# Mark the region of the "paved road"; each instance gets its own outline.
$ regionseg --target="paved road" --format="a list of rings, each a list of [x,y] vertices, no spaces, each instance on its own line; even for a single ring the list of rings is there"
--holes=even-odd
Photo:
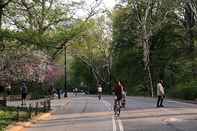
[[[151,98],[133,97],[127,97],[127,108],[122,111],[120,118],[114,118],[112,111],[113,98],[109,96],[104,97],[100,102],[97,97],[79,96],[77,97],[69,97],[69,99],[55,100],[52,102],[53,108],[53,114],[50,120],[41,122],[40,124],[33,125],[33,127],[27,129],[27,131],[197,131],[197,106],[195,105],[178,102],[170,100],[165,102],[166,108],[155,108],[155,104],[156,100]]]

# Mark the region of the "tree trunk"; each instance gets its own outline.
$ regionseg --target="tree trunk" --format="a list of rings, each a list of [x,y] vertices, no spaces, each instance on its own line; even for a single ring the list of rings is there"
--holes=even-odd
[[[143,47],[144,59],[143,57],[145,69],[146,73],[148,76],[149,85],[151,93],[152,98],[154,96],[154,92],[153,85],[152,76],[150,68],[150,47],[149,38],[146,32],[145,26],[144,28],[143,43]]]
[[[194,43],[193,39],[194,37],[192,29],[194,27],[195,23],[194,12],[192,10],[190,2],[192,1],[187,1],[185,4],[185,16],[184,14],[185,23],[186,35],[185,33],[186,41],[187,53],[191,54],[190,55],[190,56],[192,63],[192,70],[191,70],[193,78],[195,77],[195,65],[193,61],[194,61]]]
[[[191,52],[192,50],[192,53],[194,49],[193,34],[192,28],[193,28],[195,24],[194,14],[190,6],[189,2],[186,2],[185,9],[185,25],[186,31],[187,45],[188,51]]]
[[[153,85],[152,76],[149,64],[147,68],[149,79],[151,91],[151,96],[154,97],[154,92]]]

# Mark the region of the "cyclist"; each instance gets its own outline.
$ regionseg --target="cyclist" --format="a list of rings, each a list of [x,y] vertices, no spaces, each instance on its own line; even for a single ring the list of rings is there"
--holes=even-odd
[[[126,89],[122,81],[120,79],[114,87],[115,98],[114,101],[114,110],[115,112],[116,108],[119,108],[118,110],[118,114],[117,115],[121,114],[120,113],[120,108],[125,108],[126,98]]]
[[[101,100],[102,90],[101,84],[99,82],[97,90],[98,92],[98,96],[99,100]]]
[[[121,105],[122,95],[122,88],[119,80],[116,85],[114,87],[115,98],[114,99],[114,109],[115,115],[118,115],[119,117]]]

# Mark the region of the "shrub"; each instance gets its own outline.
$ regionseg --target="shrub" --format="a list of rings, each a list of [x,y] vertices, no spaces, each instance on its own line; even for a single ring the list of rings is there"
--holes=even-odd
[[[178,85],[176,89],[173,94],[175,95],[175,97],[188,100],[193,100],[197,98],[197,81],[191,81],[193,82]]]

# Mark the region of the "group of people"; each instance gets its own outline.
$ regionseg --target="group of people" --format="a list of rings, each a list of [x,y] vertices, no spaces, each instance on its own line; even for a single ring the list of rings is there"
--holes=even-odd
[[[120,80],[115,84],[115,85],[113,89],[113,90],[115,97],[114,103],[120,101],[121,103],[121,107],[123,107],[124,109],[126,102],[126,87],[124,83]],[[156,107],[164,107],[163,102],[163,101],[165,97],[164,84],[163,80],[159,80],[157,84],[157,95],[158,99],[157,100]],[[100,83],[99,83],[97,88],[98,94],[99,101],[101,99],[102,91],[102,87]]]
[[[48,89],[48,93],[50,98],[58,97],[56,98],[61,99],[62,95],[63,97],[65,92],[60,88],[54,88],[53,85],[50,85]]]

